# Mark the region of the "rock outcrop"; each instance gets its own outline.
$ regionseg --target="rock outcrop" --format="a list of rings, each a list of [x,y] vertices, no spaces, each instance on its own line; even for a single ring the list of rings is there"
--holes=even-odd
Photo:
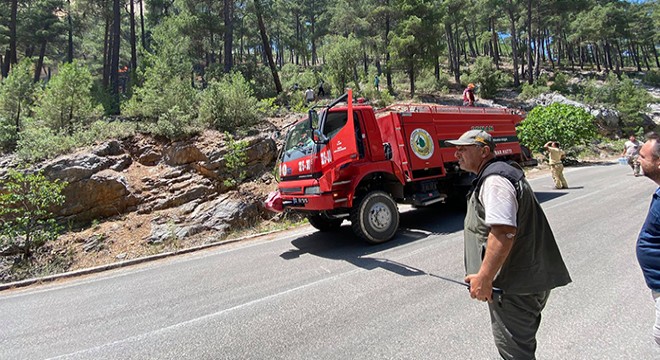
[[[159,243],[174,235],[179,239],[209,230],[222,234],[236,227],[245,227],[265,214],[261,197],[238,192],[234,185],[250,180],[268,181],[277,153],[275,140],[276,128],[265,127],[257,131],[253,131],[240,140],[246,143],[245,162],[240,171],[241,177],[230,182],[224,181],[238,172],[227,167],[226,156],[231,149],[227,148],[223,134],[213,131],[208,131],[190,140],[173,142],[162,142],[152,138],[139,135],[127,140],[113,140],[102,143],[89,151],[62,156],[39,165],[34,169],[42,171],[47,178],[64,181],[68,184],[64,190],[65,204],[52,210],[62,222],[77,226],[128,213],[147,214],[154,213],[151,234],[145,241]],[[15,163],[12,159],[2,159],[3,169],[14,167]],[[166,216],[156,212],[163,210],[167,211]]]

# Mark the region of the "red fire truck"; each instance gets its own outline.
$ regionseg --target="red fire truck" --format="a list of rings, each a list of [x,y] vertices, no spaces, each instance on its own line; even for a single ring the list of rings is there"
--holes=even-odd
[[[354,104],[350,90],[317,113],[311,108],[308,118],[296,124],[289,131],[278,163],[280,180],[278,190],[270,194],[265,206],[273,211],[295,211],[304,213],[312,226],[321,231],[338,230],[344,220],[350,220],[354,233],[368,242],[376,244],[390,240],[396,233],[399,223],[398,204],[410,204],[416,207],[455,200],[463,203],[473,175],[459,169],[454,148],[445,141],[457,138],[467,130],[482,129],[494,136],[497,157],[527,165],[536,164],[518,142],[515,127],[524,117],[516,110],[498,108],[456,107],[422,104],[409,104],[395,105],[376,111],[370,106],[360,103]]]

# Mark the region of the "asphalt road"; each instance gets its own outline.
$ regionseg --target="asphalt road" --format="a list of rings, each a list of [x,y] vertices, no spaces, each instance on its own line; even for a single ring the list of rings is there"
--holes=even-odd
[[[465,287],[427,274],[459,280],[463,278],[462,214],[437,208],[403,212],[400,231],[392,242],[374,247],[356,241],[346,223],[338,234],[319,234],[310,227],[227,246],[76,279],[23,289],[0,292],[0,359],[433,359],[496,359],[486,304],[471,300]],[[635,257],[635,241],[656,185],[648,179],[633,177],[629,167],[614,164],[566,169],[569,190],[554,190],[548,176],[530,180],[552,225],[574,283],[554,290],[543,314],[537,354],[538,359],[659,359],[660,353],[650,335],[655,309]]]

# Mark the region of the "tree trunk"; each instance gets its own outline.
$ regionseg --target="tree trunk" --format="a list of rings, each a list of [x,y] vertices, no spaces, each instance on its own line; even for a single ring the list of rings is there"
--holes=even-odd
[[[610,45],[608,41],[606,40],[605,39],[603,47],[604,63],[607,72],[613,70],[613,66],[610,49]]]
[[[520,79],[518,71],[518,67],[517,38],[517,34],[515,22],[515,15],[512,0],[508,0],[508,4],[507,11],[509,16],[511,29],[511,39],[512,53],[513,63],[514,87],[520,86]]]
[[[527,52],[528,74],[528,84],[532,85],[534,81],[534,70],[532,62],[532,50],[533,52],[532,41],[532,0],[528,0],[527,3]]]
[[[262,10],[260,0],[254,0],[255,9],[260,33],[264,50],[268,60],[269,65],[274,81],[277,94],[282,93],[283,89],[277,72],[277,69],[273,60],[271,47],[268,38],[266,31],[265,25],[263,19]]]
[[[16,133],[11,142],[11,148],[14,148],[16,144],[16,135],[20,134],[21,132],[20,120],[22,109],[22,108],[20,100],[18,103],[18,107],[16,116],[14,120],[15,130]]]
[[[35,83],[39,82],[41,73],[43,67],[43,63],[46,51],[47,41],[44,40],[42,44],[41,45],[39,55],[35,69],[34,78],[34,83]]]
[[[655,59],[656,65],[656,67],[660,69],[660,62],[658,58],[658,54],[654,44],[650,43],[649,46],[650,47]]]
[[[557,67],[561,67],[561,63],[562,53],[564,50],[562,44],[563,44],[562,39],[564,35],[564,33],[560,31],[560,32],[557,33],[560,34],[557,38]]]
[[[10,60],[9,62],[10,54],[10,50],[8,49],[6,49],[4,60],[4,63],[2,63],[2,77],[5,78],[7,77],[9,72],[10,66]]]
[[[313,65],[317,65],[317,61],[316,36],[316,17],[313,12],[310,18],[310,27],[311,35],[310,33],[311,47],[311,64]],[[312,9],[315,7],[313,3],[312,5]]]
[[[542,38],[542,42],[545,43],[545,47],[547,51],[547,55],[553,69],[555,68],[555,66],[552,48],[550,42],[550,35],[549,31],[545,31],[545,35],[543,40]]]
[[[140,8],[140,12],[141,32],[141,38],[142,46],[146,51],[147,49],[146,38],[144,22],[144,10],[143,1],[145,0],[138,0],[139,2]]]
[[[616,63],[616,68],[615,72],[616,72],[618,78],[621,78],[621,68],[623,64],[621,60],[621,55],[618,43],[619,42],[615,40],[614,45],[614,47],[616,51],[616,55],[614,59],[615,65]]]
[[[499,54],[499,39],[497,35],[495,27],[496,27],[495,18],[493,17],[490,19],[491,23],[491,27],[492,37],[491,41],[492,45],[492,50],[493,60],[496,66],[496,69],[499,70],[500,55]]]
[[[104,89],[107,89],[110,83],[110,57],[112,38],[111,40],[110,32],[111,20],[106,17],[105,21],[104,38],[103,61],[103,75],[102,84]]]
[[[456,31],[452,33],[454,34],[452,36],[455,42],[454,47],[454,61],[455,71],[454,75],[456,83],[460,85],[460,32],[459,25],[457,22],[456,27]]]
[[[137,73],[137,58],[136,43],[137,41],[135,25],[135,13],[134,0],[129,0],[130,4],[130,35],[131,57],[130,80],[134,79],[134,78]],[[131,81],[128,82],[131,84]]]
[[[71,0],[67,0],[68,7],[67,10],[68,32],[68,41],[67,62],[72,64],[73,60],[73,48],[74,50],[73,41],[73,28],[71,12]]]
[[[11,0],[11,10],[9,28],[9,57],[8,62],[10,66],[17,63],[17,18],[18,0]]]
[[[232,51],[233,45],[233,23],[234,5],[234,1],[230,0],[224,0],[224,26],[225,24],[224,33],[224,72],[228,73],[232,70],[233,66],[233,55]]]
[[[618,58],[622,68],[626,67],[625,66],[625,64],[621,48],[618,39],[616,42],[615,40],[615,45],[617,52]]]
[[[409,73],[410,87],[410,93],[411,93],[410,97],[413,98],[415,94],[415,82],[414,69],[414,65],[410,64],[408,68]]]
[[[597,71],[600,72],[601,70],[600,55],[599,48],[597,44],[593,44],[594,54],[593,52],[593,57],[597,67]]]
[[[534,57],[535,68],[534,75],[536,79],[538,79],[540,75],[541,66],[542,62],[541,57],[542,53],[540,49],[540,45],[543,41],[541,34],[538,28],[537,29],[535,39],[534,44],[535,42]]]
[[[451,24],[447,22],[445,25],[445,30],[447,39],[448,49],[448,55],[449,67],[450,71],[455,77],[456,71],[456,67],[455,63],[456,59],[455,53],[456,51],[453,36]],[[455,82],[460,85],[460,79]]]
[[[121,23],[121,0],[113,0],[113,14],[112,39],[112,46],[110,76],[111,93],[113,100],[113,104],[110,114],[119,114],[119,74],[118,72],[119,68],[121,29],[120,25]]]
[[[299,66],[299,61],[301,38],[301,31],[300,16],[296,11],[295,16],[296,21],[295,34],[295,64]],[[259,0],[254,0],[257,1]]]
[[[633,60],[638,72],[642,72],[641,67],[639,56],[637,52],[637,47],[635,43],[631,42],[630,43],[630,50],[633,56]]]
[[[647,71],[650,71],[650,68],[648,59],[648,55],[644,45],[642,44],[640,44],[640,49],[642,53],[642,57],[644,61]]]
[[[384,39],[386,51],[386,78],[388,91],[391,93],[393,92],[392,78],[391,69],[391,54],[389,50],[389,43],[390,21],[391,21],[390,16],[388,11],[385,20],[385,39]],[[387,0],[386,5],[389,10],[390,1]]]
[[[463,24],[464,30],[466,34],[468,44],[470,51],[470,55],[472,58],[476,58],[477,55],[476,54],[475,48],[473,45],[472,39],[469,32],[466,21]]]

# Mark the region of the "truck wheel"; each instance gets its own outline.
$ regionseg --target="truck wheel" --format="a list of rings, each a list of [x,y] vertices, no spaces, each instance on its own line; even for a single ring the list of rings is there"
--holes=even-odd
[[[391,239],[395,234],[399,225],[399,214],[397,205],[389,194],[382,191],[372,191],[365,196],[355,205],[351,211],[351,216],[352,228],[355,234],[372,244],[377,244],[385,242]]]
[[[343,219],[331,219],[319,214],[313,215],[308,215],[307,218],[310,224],[315,228],[321,232],[329,232],[338,230],[341,226]]]

